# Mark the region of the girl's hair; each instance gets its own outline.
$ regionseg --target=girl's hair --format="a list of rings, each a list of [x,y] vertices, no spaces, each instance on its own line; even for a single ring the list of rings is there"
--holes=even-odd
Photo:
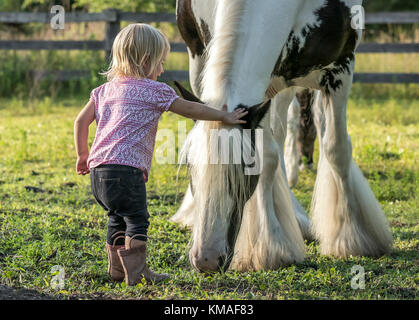
[[[137,24],[131,24],[121,30],[115,38],[112,48],[112,57],[111,62],[107,71],[102,73],[110,81],[117,77],[126,77],[145,78],[149,77],[161,61],[165,59],[170,51],[170,44],[166,37],[157,29],[147,24],[135,23]]]

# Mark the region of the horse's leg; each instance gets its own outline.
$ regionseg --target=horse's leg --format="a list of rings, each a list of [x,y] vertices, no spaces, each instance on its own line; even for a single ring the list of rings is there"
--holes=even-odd
[[[295,96],[294,93],[295,93],[294,89],[288,89],[276,95],[272,102],[271,109],[271,125],[274,138],[278,144],[280,149],[280,155],[279,159],[280,163],[280,167],[283,171],[284,176],[288,177],[286,166],[287,164],[284,159],[284,144],[286,139],[287,129],[287,114],[289,114],[288,109],[294,105],[289,102],[293,101]],[[287,188],[290,194],[295,214],[303,236],[307,240],[311,240],[313,239],[310,222],[303,208],[290,188],[287,180]]]
[[[193,202],[193,197],[190,184],[189,183],[188,188],[180,207],[174,216],[172,216],[170,220],[173,222],[175,222],[187,227],[192,227],[194,219],[193,212],[194,205]],[[201,92],[200,87],[200,75],[202,70],[204,66],[204,59],[202,56],[194,55],[188,49],[189,55],[189,72],[191,88],[196,96],[200,97]]]
[[[305,163],[302,162],[304,156],[306,160],[308,169],[312,169],[313,165],[313,159],[314,147],[316,136],[316,130],[313,122],[312,109],[313,101],[314,103],[315,90],[311,89],[306,89],[297,93],[296,96],[300,106],[299,125],[299,129],[297,141],[298,156],[300,161],[300,168],[302,171],[305,167]]]
[[[346,114],[347,103],[352,82],[352,74],[349,75],[341,75],[342,86],[328,96],[323,95],[323,104],[315,104],[315,121],[318,133],[320,148],[320,156],[317,175],[312,203],[312,221],[316,237],[320,243],[321,253],[340,257],[346,257],[353,255],[379,256],[391,252],[392,238],[386,218],[361,171],[355,163],[352,157],[352,144],[347,131]]]
[[[183,199],[180,207],[177,211],[175,215],[173,215],[170,219],[170,221],[177,223],[185,227],[192,228],[193,226],[194,219],[193,212],[194,204],[193,197],[190,184],[189,185],[187,191]]]
[[[298,174],[300,159],[300,155],[297,148],[297,143],[299,131],[300,117],[300,104],[295,96],[290,105],[288,110],[287,129],[287,133],[285,143],[285,150],[284,154],[285,162],[286,172],[288,183],[290,187],[294,187],[297,183],[298,179]]]
[[[270,113],[275,111],[276,104],[274,103],[261,123],[263,130],[263,162],[262,171],[255,191],[244,207],[242,223],[236,243],[231,268],[246,271],[251,270],[274,269],[303,260],[305,249],[303,237],[294,211],[291,195],[282,162],[283,158],[280,147],[270,128],[271,117]],[[286,114],[290,99],[285,107],[285,121],[281,124],[286,126]],[[285,138],[282,133],[282,143]]]

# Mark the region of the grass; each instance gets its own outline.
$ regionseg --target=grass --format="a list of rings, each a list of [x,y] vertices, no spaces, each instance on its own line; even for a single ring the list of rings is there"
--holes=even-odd
[[[0,100],[0,285],[32,289],[53,298],[180,299],[418,299],[418,206],[419,113],[417,100],[388,99],[384,100],[354,98],[350,100],[348,111],[349,129],[352,139],[355,159],[363,171],[382,206],[391,226],[395,241],[394,250],[390,255],[375,259],[363,257],[337,259],[321,255],[315,242],[308,244],[305,262],[277,270],[241,273],[230,271],[223,274],[202,275],[193,271],[188,260],[190,232],[170,222],[169,219],[177,210],[188,183],[185,170],[181,169],[176,181],[177,166],[173,165],[162,165],[154,161],[147,186],[149,211],[151,215],[149,253],[150,268],[171,274],[171,280],[159,285],[146,285],[142,283],[133,288],[110,282],[106,273],[107,259],[104,247],[107,221],[105,211],[95,202],[90,190],[90,177],[75,175],[75,153],[73,139],[73,121],[87,99],[62,99],[54,102],[46,98],[40,101]],[[303,171],[293,192],[308,211],[315,179],[315,172]],[[362,265],[366,271],[365,290],[351,289],[351,268],[355,265]],[[158,128],[176,130],[178,121],[186,121],[188,131],[194,123],[171,113],[165,113]],[[65,286],[60,291],[53,286],[56,274],[52,270],[57,264],[65,269]],[[95,128],[93,124],[90,136],[92,142]],[[164,139],[156,144],[157,149],[163,143]]]
[[[387,53],[385,54],[356,54],[356,61],[355,72],[367,72],[378,73],[382,72],[387,73],[419,73],[419,54],[415,53],[411,53],[391,54]]]

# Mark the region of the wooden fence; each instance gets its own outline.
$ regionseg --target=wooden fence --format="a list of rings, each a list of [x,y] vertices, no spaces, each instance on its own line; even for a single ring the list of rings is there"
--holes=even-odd
[[[151,22],[165,22],[176,23],[175,14],[165,13],[142,13],[122,12],[112,9],[97,13],[71,12],[65,14],[65,23],[96,22],[105,22],[105,39],[101,41],[44,41],[40,40],[28,41],[0,40],[0,50],[104,50],[107,56],[109,56],[114,39],[119,31],[121,21],[150,23]],[[373,83],[419,83],[419,73],[355,73],[354,82]],[[375,24],[408,24],[419,23],[419,12],[382,12],[366,14],[366,25]],[[419,43],[387,43],[383,44],[373,43],[362,43],[356,53],[419,53]],[[10,23],[17,24],[38,22],[49,24],[53,15],[45,12],[28,13],[24,12],[0,12],[0,23]],[[90,71],[84,70],[70,70],[50,72],[35,69],[31,74],[38,79],[52,75],[55,80],[67,80],[90,76]],[[166,70],[161,79],[167,81],[176,80],[181,81],[189,79],[188,71],[178,70]],[[186,45],[182,43],[171,43],[171,52],[187,52]]]

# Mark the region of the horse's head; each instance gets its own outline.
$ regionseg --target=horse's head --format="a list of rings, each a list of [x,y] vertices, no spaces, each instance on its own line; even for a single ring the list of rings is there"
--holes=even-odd
[[[236,107],[247,108],[249,112],[243,119],[247,120],[245,124],[232,126],[226,125],[220,122],[198,121],[195,126],[189,134],[181,151],[182,162],[186,162],[189,169],[191,190],[194,198],[194,225],[192,233],[192,247],[190,251],[190,261],[192,266],[199,271],[205,272],[228,268],[232,259],[236,240],[241,224],[243,210],[245,204],[252,195],[257,185],[262,163],[262,130],[256,130],[270,106],[270,100],[264,103],[249,107],[241,105]],[[182,96],[188,100],[199,102],[201,101],[180,85],[176,83]]]

